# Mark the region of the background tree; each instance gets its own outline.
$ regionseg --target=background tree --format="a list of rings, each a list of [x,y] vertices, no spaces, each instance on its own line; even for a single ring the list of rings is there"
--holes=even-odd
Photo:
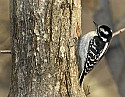
[[[124,67],[125,69],[125,62],[124,58],[125,60],[125,55],[124,51],[120,42],[119,36],[115,36],[117,37],[114,37],[112,41],[109,49],[107,53],[106,54],[106,58],[109,65],[108,64],[111,73],[115,82],[116,82],[118,88],[119,94],[120,92],[121,97],[124,97],[125,93],[124,94],[125,88],[125,75],[124,77],[125,72]],[[113,23],[113,19],[111,9],[109,5],[110,4],[109,2],[111,1],[107,0],[100,0],[99,5],[100,5],[100,9],[97,10],[94,17],[95,21],[97,21],[99,25],[100,24],[106,24],[112,28],[113,32],[117,31],[116,30],[116,25],[118,25]]]
[[[125,64],[123,63],[125,63],[124,58],[125,60],[124,51],[125,46],[124,39],[124,33],[114,37],[109,48],[108,52],[107,52],[105,57],[103,57],[103,58],[95,68],[86,78],[84,82],[85,83],[89,85],[91,89],[90,90],[91,94],[88,96],[95,97],[99,96],[103,97],[107,97],[105,96],[112,97],[124,97],[125,93],[124,92],[125,86],[124,88],[125,79],[124,75],[125,67],[124,69]],[[93,30],[95,30],[95,27],[93,27],[93,22],[92,24],[93,19],[97,24],[105,24],[112,28],[113,32],[114,32],[124,27],[125,22],[123,17],[125,13],[121,10],[125,8],[122,6],[123,0],[119,0],[121,1],[119,2],[112,0],[83,0],[82,3],[83,7],[82,12],[83,13],[82,17],[82,21],[85,21],[83,22],[82,23],[82,32],[86,33],[87,32]],[[112,90],[112,92],[108,92],[111,90]]]

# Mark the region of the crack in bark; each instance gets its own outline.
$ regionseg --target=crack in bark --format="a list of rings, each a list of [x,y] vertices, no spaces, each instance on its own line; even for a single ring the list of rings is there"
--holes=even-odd
[[[71,95],[69,88],[68,83],[69,85],[68,81],[67,74],[65,71],[65,78],[66,86],[67,96],[70,97],[70,93]]]
[[[52,0],[50,10],[50,41],[52,41],[52,37],[53,31],[52,33],[52,28],[53,16],[53,1],[55,0]]]

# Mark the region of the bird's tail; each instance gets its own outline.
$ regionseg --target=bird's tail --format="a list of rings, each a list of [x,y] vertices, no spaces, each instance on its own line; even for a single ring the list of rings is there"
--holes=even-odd
[[[84,77],[84,70],[83,70],[79,78],[80,86],[81,87]]]

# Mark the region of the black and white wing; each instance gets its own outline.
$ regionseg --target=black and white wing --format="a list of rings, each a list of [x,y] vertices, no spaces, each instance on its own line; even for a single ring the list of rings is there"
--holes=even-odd
[[[77,55],[78,63],[79,61],[78,65],[79,77],[80,78],[81,73],[84,69],[84,67],[87,56],[89,45],[90,40],[95,36],[97,36],[96,32],[94,31],[92,31],[86,34],[82,37],[80,37],[77,50],[78,51]]]
[[[84,67],[81,73],[80,74],[79,78],[80,82],[80,84],[81,86],[84,76],[90,72],[94,67],[98,61],[101,61],[99,60],[103,57],[109,46],[109,43],[107,43],[100,41],[99,37],[98,36],[94,36],[89,42],[88,53],[87,51],[86,61],[85,59]]]

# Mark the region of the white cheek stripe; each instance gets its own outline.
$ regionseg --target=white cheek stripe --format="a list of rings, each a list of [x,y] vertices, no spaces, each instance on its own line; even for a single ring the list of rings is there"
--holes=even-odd
[[[103,37],[100,38],[105,42],[107,41],[107,39]]]
[[[108,35],[109,33],[106,31],[104,31],[104,34]]]

